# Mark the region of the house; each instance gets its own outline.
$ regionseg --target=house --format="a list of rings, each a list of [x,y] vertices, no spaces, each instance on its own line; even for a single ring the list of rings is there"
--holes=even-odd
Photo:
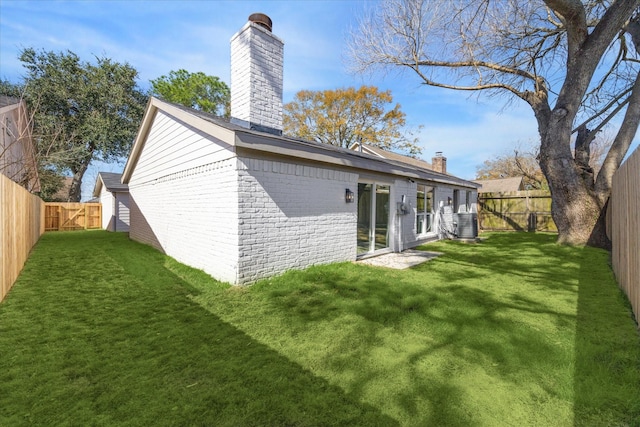
[[[25,102],[16,98],[5,96],[0,96],[0,173],[22,186],[32,193],[40,191],[40,184],[37,171],[37,164],[31,130],[31,126]]]
[[[497,179],[479,180],[472,181],[482,186],[478,189],[478,193],[498,193],[518,191],[524,190],[523,177],[513,177]]]
[[[72,202],[69,196],[70,189],[73,182],[73,177],[64,176],[66,177],[61,177],[61,185],[59,189],[52,195],[46,201],[55,202],[60,202],[65,203]]]
[[[118,173],[99,172],[96,181],[93,192],[93,197],[98,199],[102,206],[102,228],[109,231],[125,232],[129,231],[130,217],[129,186],[121,182],[122,174]]]
[[[289,270],[319,264],[346,261],[393,251],[397,252],[442,237],[447,217],[463,203],[465,212],[475,210],[478,184],[400,160],[282,136],[282,76],[283,42],[271,33],[271,20],[264,15],[254,15],[231,40],[231,120],[227,121],[202,112],[153,98],[149,102],[122,176],[122,183],[128,185],[130,198],[130,238],[152,245],[181,262],[203,270],[217,279],[235,284],[245,284]]]

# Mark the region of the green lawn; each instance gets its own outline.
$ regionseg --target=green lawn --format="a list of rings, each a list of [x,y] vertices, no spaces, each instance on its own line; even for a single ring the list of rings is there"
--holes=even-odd
[[[294,272],[244,288],[228,287],[116,232],[47,233],[38,244],[16,284],[0,307],[0,426],[43,425],[174,425],[259,426],[293,425],[600,426],[640,425],[640,339],[627,302],[615,284],[605,251],[556,246],[552,234],[492,234],[480,244],[444,242],[424,246],[445,255],[409,270],[398,271],[346,263],[315,267],[302,272]]]

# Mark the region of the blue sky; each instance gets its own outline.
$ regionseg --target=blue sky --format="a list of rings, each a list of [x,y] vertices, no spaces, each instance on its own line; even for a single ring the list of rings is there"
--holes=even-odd
[[[411,127],[424,126],[419,134],[422,157],[429,161],[436,151],[442,151],[448,159],[448,172],[469,180],[475,177],[476,167],[486,160],[509,151],[518,144],[528,144],[538,140],[536,123],[530,108],[520,100],[507,105],[505,98],[489,98],[422,86],[417,76],[409,73],[390,73],[386,75],[353,75],[347,71],[344,44],[350,30],[355,26],[362,11],[375,6],[375,2],[367,1],[73,1],[32,1],[0,0],[0,77],[17,83],[24,70],[17,58],[20,50],[27,47],[56,51],[71,50],[86,61],[92,61],[95,56],[104,56],[120,62],[127,62],[139,71],[139,86],[148,89],[150,80],[181,68],[194,72],[201,71],[230,82],[229,40],[245,23],[250,13],[265,12],[273,21],[273,33],[285,41],[284,82],[284,102],[290,101],[296,92],[303,89],[320,90],[363,85],[375,85],[384,90],[391,89],[395,102],[400,103]],[[121,171],[123,164],[98,164],[88,171],[83,182],[83,199],[89,198],[98,171]]]

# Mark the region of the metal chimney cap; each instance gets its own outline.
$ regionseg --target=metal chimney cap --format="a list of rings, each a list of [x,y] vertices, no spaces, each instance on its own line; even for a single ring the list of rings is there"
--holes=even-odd
[[[435,156],[436,157],[443,157],[443,152],[441,151],[436,151]]]
[[[272,21],[266,14],[260,13],[254,13],[249,16],[248,20],[261,26],[266,29],[270,32],[272,31]]]

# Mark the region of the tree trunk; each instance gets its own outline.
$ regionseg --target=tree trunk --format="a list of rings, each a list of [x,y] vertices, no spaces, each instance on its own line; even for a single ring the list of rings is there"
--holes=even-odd
[[[562,244],[579,245],[586,245],[609,249],[611,244],[606,234],[606,203],[601,202],[595,191],[593,178],[591,174],[584,174],[584,170],[577,164],[572,155],[569,141],[563,140],[570,138],[571,132],[564,128],[571,123],[561,119],[557,121],[551,120],[547,124],[546,128],[540,127],[541,135],[540,166],[548,181],[552,199],[552,216],[557,227],[559,235],[558,242]]]
[[[88,163],[80,164],[77,170],[72,170],[73,174],[73,179],[71,185],[69,189],[69,201],[74,202],[80,202],[81,198],[81,192],[82,178],[88,167]]]

